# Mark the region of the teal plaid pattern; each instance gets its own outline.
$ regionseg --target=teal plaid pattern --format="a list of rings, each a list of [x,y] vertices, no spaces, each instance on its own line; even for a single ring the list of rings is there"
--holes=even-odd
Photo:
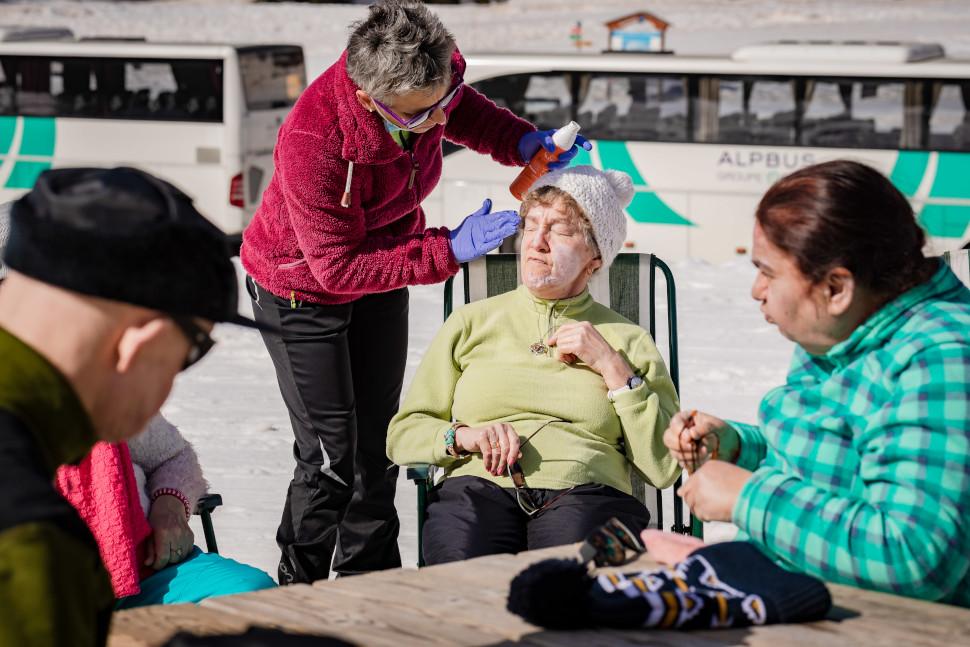
[[[742,449],[738,464],[755,472],[742,491],[733,511],[733,521],[741,530],[741,539],[750,539],[782,566],[833,582],[970,607],[970,292],[943,263],[932,279],[887,304],[824,356],[811,356],[798,346],[785,385],[770,391],[761,403],[758,426],[732,423],[741,437]]]

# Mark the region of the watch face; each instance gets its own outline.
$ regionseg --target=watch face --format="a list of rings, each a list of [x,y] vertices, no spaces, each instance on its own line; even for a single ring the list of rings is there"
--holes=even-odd
[[[643,384],[643,379],[639,376],[635,375],[628,380],[627,385],[632,389],[636,388],[642,384]]]

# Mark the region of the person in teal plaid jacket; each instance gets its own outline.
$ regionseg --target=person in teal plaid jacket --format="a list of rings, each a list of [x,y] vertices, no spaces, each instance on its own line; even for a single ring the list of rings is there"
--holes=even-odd
[[[808,167],[778,181],[764,196],[756,212],[752,260],[759,271],[751,291],[766,319],[797,345],[786,383],[768,392],[760,406],[757,425],[726,422],[710,415],[678,413],[665,433],[665,443],[685,467],[697,469],[680,491],[696,516],[704,520],[732,521],[741,535],[784,567],[833,582],[970,607],[970,292],[939,259],[923,257],[924,236],[906,198],[879,172],[856,162],[836,161]]]

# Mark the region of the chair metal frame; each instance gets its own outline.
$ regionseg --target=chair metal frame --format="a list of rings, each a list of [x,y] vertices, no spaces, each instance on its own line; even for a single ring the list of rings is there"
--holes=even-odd
[[[221,494],[205,494],[198,500],[195,514],[199,515],[202,524],[206,547],[207,552],[218,554],[218,548],[211,516],[212,512],[223,503]]]

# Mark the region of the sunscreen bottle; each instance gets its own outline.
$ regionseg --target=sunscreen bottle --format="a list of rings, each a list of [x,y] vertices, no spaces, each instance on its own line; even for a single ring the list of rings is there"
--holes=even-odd
[[[559,154],[572,148],[581,125],[572,120],[566,125],[555,131],[551,137],[556,147],[554,152],[549,152],[542,145],[524,169],[520,173],[510,186],[510,191],[515,198],[521,201],[536,180],[547,172],[549,163],[555,161]]]

